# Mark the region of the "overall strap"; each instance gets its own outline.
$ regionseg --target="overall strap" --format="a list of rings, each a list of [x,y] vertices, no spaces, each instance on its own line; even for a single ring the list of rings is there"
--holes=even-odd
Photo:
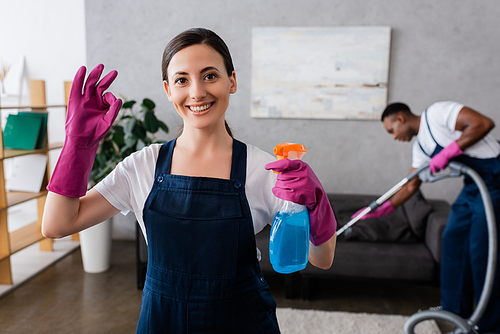
[[[421,150],[426,156],[431,157],[423,148],[418,140],[417,141],[417,142]]]
[[[231,174],[229,178],[239,180],[245,185],[246,176],[247,156],[247,145],[235,139],[233,139],[233,148],[232,159]]]
[[[424,118],[425,116],[425,121],[428,128],[429,133],[434,142],[436,143],[437,147],[440,146],[435,139],[430,128],[430,126],[428,120],[427,113],[427,109],[423,112]],[[423,148],[417,138],[417,142],[419,146],[423,153],[429,157],[432,157],[432,154],[428,154]]]
[[[155,174],[155,179],[161,174],[165,173],[169,174],[171,169],[171,164],[173,152],[175,146],[176,138],[162,145],[157,158]]]
[[[429,132],[429,133],[431,137],[436,144],[436,145],[440,146],[435,139],[430,128],[430,126],[428,120],[427,113],[427,109],[424,111],[425,115],[424,114],[426,122]]]

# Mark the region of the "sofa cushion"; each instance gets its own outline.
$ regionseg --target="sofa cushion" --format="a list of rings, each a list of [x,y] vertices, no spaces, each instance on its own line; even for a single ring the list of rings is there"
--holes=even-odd
[[[423,239],[425,232],[426,220],[432,208],[427,202],[419,191],[402,205],[396,208],[393,213],[383,217],[359,221],[339,237],[338,241],[360,241],[383,242],[408,242],[412,243],[417,242]],[[358,210],[365,207],[378,198],[377,196],[367,195],[329,195],[330,202],[336,214],[339,227],[343,226],[351,220],[351,216]]]
[[[432,211],[432,207],[423,196],[419,190],[413,196],[402,205],[405,212],[410,227],[413,233],[414,233],[418,240],[422,240],[424,237],[427,224],[427,219],[431,211]]]

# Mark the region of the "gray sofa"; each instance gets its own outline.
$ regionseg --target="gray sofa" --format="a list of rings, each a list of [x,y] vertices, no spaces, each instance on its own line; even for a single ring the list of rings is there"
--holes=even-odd
[[[446,224],[450,207],[447,202],[440,200],[426,200],[419,192],[388,216],[377,219],[369,219],[359,222],[352,227],[352,232],[348,230],[338,238],[333,266],[328,270],[323,270],[308,264],[306,268],[298,273],[285,275],[285,297],[292,298],[300,295],[304,299],[309,299],[310,291],[310,279],[316,277],[358,279],[380,279],[397,280],[437,284],[439,280],[439,273],[441,254],[441,236]],[[351,215],[361,208],[371,203],[378,196],[364,195],[330,194],[328,196],[337,218],[339,227],[345,225],[350,219]],[[279,275],[273,270],[269,260],[269,226],[256,236],[257,245],[263,255],[260,264],[264,275]]]

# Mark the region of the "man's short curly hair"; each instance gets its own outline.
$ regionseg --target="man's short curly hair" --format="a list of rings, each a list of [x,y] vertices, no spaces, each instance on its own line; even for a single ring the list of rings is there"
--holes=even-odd
[[[383,122],[385,118],[398,113],[400,112],[407,113],[411,113],[410,109],[407,105],[403,103],[398,102],[396,103],[392,103],[387,106],[382,114],[381,119],[382,123]]]

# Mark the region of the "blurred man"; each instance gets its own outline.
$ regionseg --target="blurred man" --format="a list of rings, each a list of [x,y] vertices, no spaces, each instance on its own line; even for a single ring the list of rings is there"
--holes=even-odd
[[[446,167],[450,159],[464,163],[480,174],[487,186],[495,209],[495,216],[500,218],[500,143],[488,133],[495,127],[492,120],[476,111],[459,103],[447,101],[434,103],[419,116],[413,114],[408,106],[402,103],[394,103],[387,106],[382,115],[381,119],[387,132],[396,140],[409,141],[415,136],[412,153],[412,171],[428,163],[430,171],[435,173]],[[447,225],[443,234],[443,241],[441,275],[441,304],[439,308],[456,313],[464,318],[469,318],[473,310],[473,301],[478,302],[482,292],[487,264],[488,244],[488,234],[486,218],[481,196],[475,183],[469,177],[465,177],[463,189],[451,209]],[[480,333],[492,332],[500,333],[500,271],[497,266],[493,290],[486,311],[478,323]],[[421,181],[417,176],[381,206],[361,219],[377,218],[388,214],[412,196],[419,188]],[[497,233],[499,228],[497,219]]]

